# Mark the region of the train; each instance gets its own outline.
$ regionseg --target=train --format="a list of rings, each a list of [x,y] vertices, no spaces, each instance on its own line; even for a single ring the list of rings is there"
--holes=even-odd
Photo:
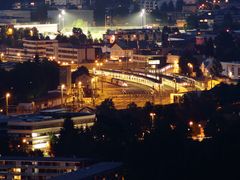
[[[122,87],[127,87],[128,85],[126,81],[117,79],[116,78],[112,78],[111,81],[111,83]]]

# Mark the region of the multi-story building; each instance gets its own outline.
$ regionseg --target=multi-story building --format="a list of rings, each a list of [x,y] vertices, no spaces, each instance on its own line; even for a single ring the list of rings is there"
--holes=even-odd
[[[67,112],[63,109],[56,109],[54,110],[45,110],[38,114],[21,115],[17,116],[12,116],[4,118],[1,118],[1,132],[7,131],[9,137],[11,142],[18,143],[16,146],[26,146],[26,150],[32,150],[39,149],[48,154],[49,148],[50,135],[59,135],[60,130],[63,126],[64,120],[69,116],[73,122],[75,127],[82,128],[90,127],[94,124],[95,120],[95,114],[91,113],[80,112],[80,113]]]
[[[160,29],[125,29],[123,30],[117,30],[109,31],[105,34],[103,36],[104,39],[111,43],[115,43],[114,42],[119,40],[134,41],[144,41],[142,40],[151,41],[156,41],[160,42],[161,40],[161,33]]]
[[[59,64],[67,65],[70,64],[79,64],[85,62],[90,62],[95,60],[97,56],[97,48],[89,46],[76,47],[68,46],[63,46],[59,44],[57,40],[23,40],[23,48],[7,48],[5,54],[4,52],[4,57],[6,60],[13,61],[24,61],[29,59],[33,59],[37,54],[40,58],[45,57],[46,57],[52,60],[59,62]]]
[[[82,5],[83,1],[84,0],[45,0],[45,4],[50,5],[60,6],[73,5],[78,6]]]
[[[92,160],[85,158],[78,159],[74,158],[50,158],[30,157],[0,157],[0,179],[25,180],[35,179],[36,180],[44,180],[53,178],[57,176],[61,176],[63,174],[73,172],[77,170],[83,169],[88,166],[93,164]]]
[[[225,76],[226,76],[232,79],[239,80],[240,78],[240,61],[235,61],[237,62],[221,62],[221,63],[223,70],[222,74]]]
[[[94,164],[88,167],[79,169],[76,171],[69,173],[64,174],[60,176],[55,177],[51,180],[64,180],[68,179],[75,180],[85,180],[89,179],[100,180],[106,180],[104,179],[113,180],[123,180],[125,179],[122,172],[122,163],[116,162],[104,162],[100,163]]]
[[[159,51],[159,46],[156,44],[152,42],[144,41],[116,41],[112,46],[110,50],[110,59],[112,60],[127,59],[125,60],[132,59],[133,59],[133,54],[138,54],[142,52],[140,51],[145,51],[151,54],[151,51],[155,52],[155,56],[157,52],[158,49]]]
[[[45,57],[46,55],[46,51],[47,47],[52,47],[57,46],[58,42],[57,40],[23,40],[23,48],[7,48],[5,54],[5,58],[8,60],[15,60],[19,61],[24,60],[31,59],[37,55],[40,57]]]
[[[141,8],[146,10],[146,12],[151,12],[157,9],[158,5],[158,1],[156,0],[141,0],[140,2],[140,6]]]
[[[122,58],[127,58],[132,59],[132,57],[134,50],[127,46],[124,46],[118,43],[116,43],[111,47],[110,54],[110,59],[113,60],[118,60]]]
[[[90,62],[95,60],[96,58],[96,48],[88,46],[82,47],[77,47],[63,46],[59,45],[57,46],[51,46],[47,47],[46,54],[47,57],[51,59],[52,58],[60,63],[69,64],[79,64],[85,62]]]
[[[8,24],[9,23],[13,24],[18,23],[27,23],[31,22],[32,14],[31,15],[31,10],[18,10],[14,9],[16,10],[1,10],[0,13],[0,23],[4,23]]]
[[[214,23],[217,25],[223,24],[226,17],[229,17],[226,19],[233,19],[231,20],[235,23],[240,23],[240,10],[235,7],[236,8],[228,8],[216,10],[214,12]]]

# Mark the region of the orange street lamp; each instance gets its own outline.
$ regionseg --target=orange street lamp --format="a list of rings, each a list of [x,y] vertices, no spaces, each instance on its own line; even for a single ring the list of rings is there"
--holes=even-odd
[[[193,121],[190,121],[189,124],[189,126],[193,126]]]
[[[8,106],[9,102],[8,102],[11,95],[9,94],[11,93],[6,93],[5,97],[6,99],[6,115],[8,115]]]
[[[152,112],[150,114],[152,126],[152,129],[154,129],[154,118],[155,120],[156,113]]]
[[[61,86],[61,104],[63,108],[63,90],[65,89],[65,85],[63,83]]]

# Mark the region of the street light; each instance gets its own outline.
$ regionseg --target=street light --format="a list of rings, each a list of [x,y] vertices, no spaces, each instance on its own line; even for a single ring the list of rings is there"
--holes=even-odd
[[[176,94],[177,92],[177,81],[175,76],[173,80],[175,85],[174,86],[174,90]]]
[[[63,10],[61,10],[61,14],[64,15],[66,14],[66,12],[63,8]]]
[[[140,15],[142,19],[142,25],[143,29],[145,25],[144,21],[145,17],[146,12],[145,14],[145,9],[142,9]]]
[[[192,63],[188,63],[187,66],[191,69],[191,73],[193,73],[193,64]]]
[[[63,83],[61,86],[61,104],[63,108],[63,102],[64,104],[63,97],[63,90],[65,89],[65,85]]]
[[[60,14],[58,15],[59,21],[59,27],[60,29],[62,15]]]
[[[92,88],[92,101],[94,107],[95,105],[95,98],[96,84],[96,80],[94,76],[91,80]]]
[[[19,53],[17,53],[17,56],[20,60],[21,62],[21,54]]]
[[[64,24],[64,19],[65,21],[64,17],[66,13],[67,12],[63,9],[64,10],[61,10],[62,19],[63,27],[63,29],[65,25]]]
[[[6,99],[6,115],[8,115],[8,103],[9,105],[8,101],[11,95],[9,94],[11,93],[6,93],[5,97]]]
[[[82,82],[80,80],[78,83],[78,87],[79,93],[78,91],[79,95],[79,98],[78,96],[79,100],[81,106],[82,100],[82,92],[83,94],[82,87]]]
[[[156,113],[152,112],[150,114],[152,126],[151,128],[154,129],[154,119],[156,115]]]

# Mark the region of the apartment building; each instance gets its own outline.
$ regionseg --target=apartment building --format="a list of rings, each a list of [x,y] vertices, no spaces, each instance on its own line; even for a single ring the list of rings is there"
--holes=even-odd
[[[90,62],[95,60],[96,58],[96,49],[93,47],[77,47],[63,46],[59,45],[57,46],[51,46],[47,47],[46,52],[46,56],[51,59],[52,58],[56,61],[60,63],[67,64],[79,64],[85,62]]]
[[[57,46],[58,42],[57,40],[23,40],[23,48],[8,48],[6,49],[5,56],[6,60],[10,60],[11,61],[13,60],[18,61],[22,61],[34,58],[37,54],[40,57],[46,57],[46,51],[47,47],[53,47]]]
[[[85,158],[78,159],[74,158],[51,158],[31,157],[0,157],[0,179],[15,180],[28,180],[32,179],[37,180],[45,180],[50,179],[63,174],[73,172],[77,170],[79,170],[89,166],[89,165],[93,165],[92,160]]]
[[[156,41],[160,42],[161,40],[161,33],[160,29],[124,29],[120,30],[110,30],[105,34],[103,36],[104,39],[111,43],[115,43],[115,42],[120,40],[133,41],[145,41],[143,40],[150,41]]]
[[[146,10],[146,11],[150,13],[151,12],[157,9],[158,5],[158,1],[156,0],[141,0],[140,2],[140,6],[141,8]]]
[[[75,5],[77,6],[82,5],[83,1],[84,0],[45,0],[45,4],[51,5],[62,6],[71,5]]]

